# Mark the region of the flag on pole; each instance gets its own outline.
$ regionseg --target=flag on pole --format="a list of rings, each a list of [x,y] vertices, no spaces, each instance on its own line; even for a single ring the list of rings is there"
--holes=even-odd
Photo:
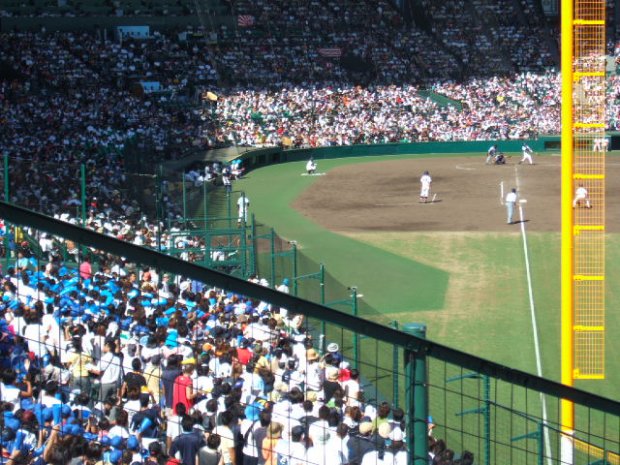
[[[318,51],[319,55],[320,55],[327,58],[340,58],[342,55],[342,49],[338,47],[334,47],[330,48],[319,48]]]
[[[254,16],[250,15],[239,15],[237,19],[237,25],[240,27],[250,27],[254,25],[255,24],[255,20]]]

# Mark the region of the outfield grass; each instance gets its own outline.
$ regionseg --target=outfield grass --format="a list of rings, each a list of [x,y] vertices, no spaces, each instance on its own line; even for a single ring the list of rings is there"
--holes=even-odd
[[[410,260],[398,253],[390,253],[373,245],[330,232],[310,221],[290,206],[295,198],[318,178],[299,175],[304,171],[304,163],[288,163],[254,171],[234,187],[246,191],[251,203],[250,211],[255,214],[257,219],[274,227],[278,234],[286,239],[298,241],[300,251],[318,263],[325,263],[328,272],[338,277],[345,286],[357,286],[370,306],[389,312],[401,312],[421,310],[443,309],[449,274],[438,268]],[[321,171],[349,163],[359,163],[360,159],[322,160],[320,164]]]
[[[361,233],[342,235],[327,231],[303,216],[291,207],[294,199],[318,178],[299,175],[305,170],[303,162],[276,165],[253,171],[234,188],[245,190],[251,201],[251,210],[261,222],[272,225],[281,236],[298,242],[301,251],[315,261],[324,263],[328,271],[347,286],[356,285],[367,303],[382,313],[382,321],[417,322],[426,323],[430,339],[509,366],[536,373],[532,325],[527,288],[522,240],[520,233]],[[543,376],[559,380],[560,318],[560,242],[558,233],[528,233],[534,296],[541,348]],[[612,398],[616,397],[620,375],[614,355],[618,346],[615,338],[607,336],[608,380],[601,382],[579,382],[577,386]],[[614,283],[619,277],[620,269],[615,264],[620,256],[620,236],[610,234],[607,247],[608,283]],[[328,171],[337,166],[386,160],[381,158],[362,157],[319,161],[320,171]],[[607,292],[608,334],[614,334],[620,329],[611,311],[620,300],[617,290],[610,285]],[[465,156],[469,154],[441,154],[440,156]],[[393,156],[395,160],[407,156]]]

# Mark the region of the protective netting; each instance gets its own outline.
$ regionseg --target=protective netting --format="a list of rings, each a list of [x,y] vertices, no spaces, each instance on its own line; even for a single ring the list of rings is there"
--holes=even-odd
[[[605,32],[606,2],[602,0],[575,0],[574,5],[573,33],[574,37],[573,88],[573,119],[574,153],[573,157],[574,223],[573,284],[574,306],[574,379],[603,378],[605,371],[605,240],[605,158],[608,147],[608,141],[605,136],[606,49]]]

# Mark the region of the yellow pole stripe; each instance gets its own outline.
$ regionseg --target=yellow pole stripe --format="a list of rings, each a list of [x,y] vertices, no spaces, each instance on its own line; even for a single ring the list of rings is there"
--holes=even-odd
[[[605,175],[603,174],[574,174],[573,179],[578,180],[583,180],[587,179],[594,180],[601,180],[605,179]]]
[[[574,125],[575,128],[605,128],[605,123],[590,123],[576,122]]]
[[[596,276],[578,275],[574,275],[573,278],[576,281],[604,281],[605,277],[603,276]]]
[[[605,228],[604,225],[575,225],[574,228],[574,235],[578,235],[583,231],[604,231]]]
[[[586,25],[605,25],[605,21],[603,20],[594,20],[574,19],[573,24],[577,26]]]
[[[605,330],[605,326],[601,325],[597,326],[576,325],[573,329],[576,331],[596,332],[600,332]]]
[[[582,77],[605,77],[605,72],[603,71],[592,71],[588,72],[584,71],[577,71],[573,73],[574,79],[575,80],[577,80]]]
[[[602,380],[606,379],[604,375],[594,374],[584,375],[576,373],[574,375],[574,379],[583,380]]]

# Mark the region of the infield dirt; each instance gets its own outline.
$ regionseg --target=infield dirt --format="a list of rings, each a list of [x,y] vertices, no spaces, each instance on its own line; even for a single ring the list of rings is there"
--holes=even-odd
[[[501,202],[501,183],[503,182],[504,196],[510,188],[517,188],[520,198],[528,200],[523,206],[524,218],[530,231],[560,231],[560,156],[536,156],[534,165],[518,165],[519,156],[513,156],[505,166],[485,165],[484,158],[433,158],[380,161],[342,166],[331,170],[315,182],[294,202],[293,207],[313,221],[332,231],[352,232],[371,231],[518,231],[519,225],[506,225],[506,208]],[[616,194],[620,187],[620,159],[611,156],[607,164],[607,178],[606,195],[607,209],[606,228],[608,232],[620,232],[620,200]],[[429,171],[433,180],[430,199],[436,194],[435,203],[419,203],[419,179],[425,169]],[[594,200],[592,210],[578,209],[578,215],[600,215],[599,207]],[[520,219],[517,211],[515,220]]]

